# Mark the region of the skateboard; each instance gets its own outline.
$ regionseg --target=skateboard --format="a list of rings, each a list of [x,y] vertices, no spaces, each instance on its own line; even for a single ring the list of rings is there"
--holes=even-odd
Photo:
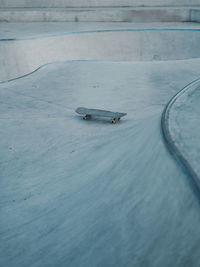
[[[127,113],[111,112],[111,111],[96,109],[90,109],[82,107],[80,107],[76,109],[76,113],[83,115],[83,120],[87,120],[92,118],[93,116],[98,117],[106,117],[111,118],[111,123],[116,123],[116,121],[120,121],[121,117],[122,117],[128,114]]]

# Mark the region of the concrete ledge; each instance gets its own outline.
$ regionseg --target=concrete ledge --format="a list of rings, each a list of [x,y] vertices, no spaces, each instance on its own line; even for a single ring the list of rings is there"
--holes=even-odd
[[[37,23],[33,22],[27,23],[26,22],[18,23],[12,22],[14,23],[1,22],[0,25],[1,29],[0,34],[0,40],[17,39],[29,39],[43,37],[47,37],[55,35],[62,35],[74,32],[82,32],[110,30],[129,30],[129,29],[133,31],[135,29],[136,31],[147,29],[152,30],[150,29],[158,30],[160,29],[164,31],[167,30],[169,31],[171,29],[175,31],[200,31],[200,23],[172,23],[174,22],[168,23],[154,23],[156,22],[150,23],[128,23],[124,22],[124,23],[119,22],[119,23],[115,22],[111,23],[93,22],[94,23],[86,22],[82,22],[78,23],[74,22],[42,22]]]
[[[191,8],[165,8],[160,8],[80,8],[15,8],[4,8],[0,9],[0,21],[3,22],[80,22],[145,22],[187,22],[191,20]],[[196,10],[200,12],[200,8]]]
[[[200,167],[199,163],[200,153],[200,126],[199,122],[200,114],[200,108],[199,104],[200,98],[200,80],[199,78],[185,87],[177,94],[172,98],[166,107],[162,115],[161,123],[163,135],[166,143],[169,150],[184,169],[193,179],[193,184],[197,186],[198,193],[200,193]]]
[[[66,8],[73,7],[126,7],[147,6],[200,6],[199,0],[179,0],[175,1],[171,0],[150,0],[152,1],[146,0],[55,0],[21,0],[0,0],[0,8],[11,7],[54,7],[68,7]]]

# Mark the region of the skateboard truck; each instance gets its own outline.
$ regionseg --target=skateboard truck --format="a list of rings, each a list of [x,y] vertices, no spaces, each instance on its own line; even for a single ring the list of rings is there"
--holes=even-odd
[[[120,117],[116,118],[111,119],[111,123],[114,124],[117,122],[115,121],[120,121]]]
[[[85,114],[87,115],[83,116],[83,120],[87,120],[91,118],[91,115]]]

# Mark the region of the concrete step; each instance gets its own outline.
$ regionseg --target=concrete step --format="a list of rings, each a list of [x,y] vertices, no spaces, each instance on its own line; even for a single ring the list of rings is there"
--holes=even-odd
[[[159,6],[200,6],[200,4],[199,0],[175,0],[177,1],[171,0],[117,0],[33,0],[0,0],[0,8],[15,7],[25,7],[29,8],[34,7],[40,8],[41,7],[51,8],[60,7],[64,7],[68,8],[73,7],[126,7]]]
[[[3,22],[80,22],[145,22],[187,22],[191,21],[191,18],[199,17],[200,8],[188,7],[142,7],[138,8],[0,8],[0,21]]]

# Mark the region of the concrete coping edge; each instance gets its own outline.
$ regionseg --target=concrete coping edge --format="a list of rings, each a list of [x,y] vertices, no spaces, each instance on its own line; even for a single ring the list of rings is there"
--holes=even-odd
[[[200,179],[199,175],[195,172],[191,166],[189,161],[185,158],[172,136],[170,132],[169,125],[170,112],[173,105],[175,105],[180,96],[182,95],[193,86],[200,83],[200,78],[197,79],[188,84],[183,88],[174,96],[173,96],[165,107],[162,114],[161,121],[161,128],[165,144],[169,151],[172,156],[173,156],[180,166],[185,174],[187,174],[188,178],[188,181],[194,192],[195,193],[200,197]],[[194,91],[196,88],[195,86]]]

